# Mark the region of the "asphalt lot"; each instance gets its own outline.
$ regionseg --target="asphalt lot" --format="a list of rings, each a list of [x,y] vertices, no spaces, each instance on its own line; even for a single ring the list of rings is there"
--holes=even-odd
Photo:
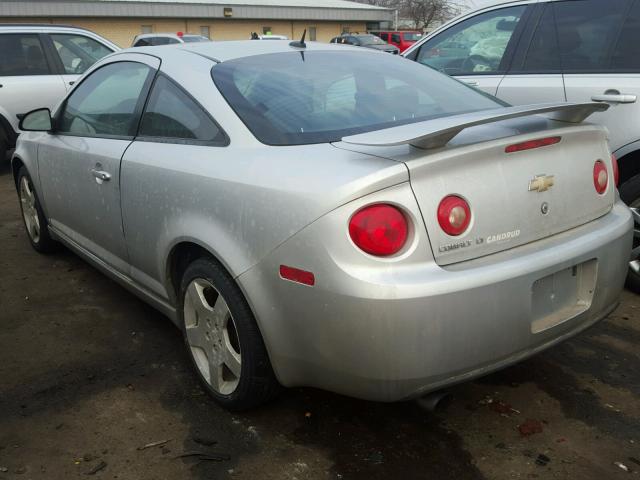
[[[218,479],[509,479],[513,478],[592,479],[624,478],[640,474],[640,300],[626,291],[619,310],[582,336],[498,374],[451,389],[452,398],[447,406],[431,414],[414,403],[385,405],[353,400],[313,389],[286,390],[279,400],[259,410],[239,415],[225,412],[209,401],[192,373],[177,329],[166,319],[68,251],[45,257],[33,252],[24,233],[17,200],[7,165],[0,169],[0,478]],[[142,448],[149,444],[167,441],[161,445]]]

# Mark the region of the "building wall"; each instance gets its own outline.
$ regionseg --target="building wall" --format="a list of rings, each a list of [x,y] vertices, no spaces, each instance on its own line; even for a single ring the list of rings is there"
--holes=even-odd
[[[296,39],[301,37],[305,28],[316,27],[317,41],[326,43],[346,29],[352,32],[366,32],[366,23],[314,22],[259,20],[254,21],[226,19],[171,19],[149,18],[54,18],[0,18],[0,23],[47,23],[68,24],[88,29],[93,31],[124,48],[130,46],[134,37],[142,32],[142,25],[151,26],[154,32],[181,32],[199,34],[202,26],[208,26],[212,40],[240,40],[249,39],[252,32],[263,34],[263,27],[271,27],[271,33],[283,35]]]

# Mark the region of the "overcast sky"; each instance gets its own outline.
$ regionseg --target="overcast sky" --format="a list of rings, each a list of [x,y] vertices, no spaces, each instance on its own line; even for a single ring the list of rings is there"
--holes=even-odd
[[[463,7],[468,8],[478,8],[492,2],[494,0],[453,0],[454,2],[459,4]]]

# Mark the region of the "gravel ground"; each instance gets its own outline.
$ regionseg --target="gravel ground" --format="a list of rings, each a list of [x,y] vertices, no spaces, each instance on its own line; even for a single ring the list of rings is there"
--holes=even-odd
[[[585,334],[523,363],[483,379],[453,388],[450,403],[432,414],[414,403],[376,404],[309,389],[286,390],[278,400],[261,409],[245,414],[228,414],[209,401],[191,371],[178,330],[168,320],[67,251],[44,257],[31,250],[23,230],[15,192],[7,166],[0,168],[0,454],[0,479],[18,478],[51,479],[95,478],[132,479],[439,479],[509,479],[513,478],[586,479],[627,478],[640,472],[640,303],[637,296],[624,292],[619,310]]]

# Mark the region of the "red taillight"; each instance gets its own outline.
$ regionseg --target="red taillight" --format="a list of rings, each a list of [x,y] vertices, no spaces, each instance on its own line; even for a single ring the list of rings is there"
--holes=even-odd
[[[313,273],[299,269],[283,265],[280,265],[280,274],[281,278],[306,285],[311,286],[315,285],[315,277]]]
[[[601,160],[595,162],[593,173],[593,179],[595,188],[598,194],[604,194],[607,188],[608,184],[608,174],[606,166]]]
[[[614,153],[611,156],[613,169],[614,181],[616,187],[619,186],[619,167],[617,158]]]
[[[455,195],[451,195],[446,197],[440,202],[437,213],[438,221],[443,231],[451,236],[459,236],[467,230],[471,221],[471,211],[468,203],[461,197]]]
[[[406,243],[408,236],[408,222],[403,213],[396,207],[386,204],[377,204],[362,208],[351,219],[349,225],[349,235],[356,246],[365,252],[377,256],[389,256],[398,253]]]
[[[551,137],[540,139],[533,140],[512,145],[506,147],[505,152],[508,153],[513,153],[528,150],[539,148],[556,144],[561,141],[561,137]]]

